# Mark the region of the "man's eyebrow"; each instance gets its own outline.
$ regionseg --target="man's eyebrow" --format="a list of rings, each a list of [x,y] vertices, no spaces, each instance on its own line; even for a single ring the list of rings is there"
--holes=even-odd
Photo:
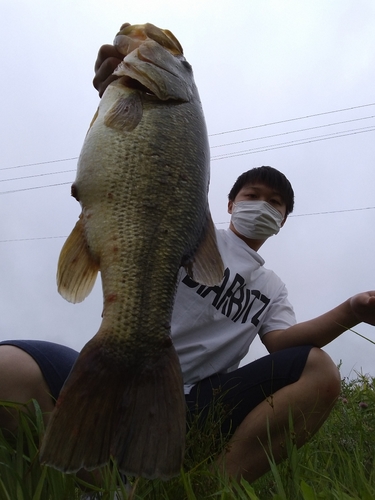
[[[260,190],[262,189],[262,185],[248,185],[243,188],[245,189],[249,189]],[[282,197],[282,194],[280,190],[273,188],[269,188],[271,191],[273,195],[277,195],[281,197]],[[267,185],[266,187],[268,187]]]

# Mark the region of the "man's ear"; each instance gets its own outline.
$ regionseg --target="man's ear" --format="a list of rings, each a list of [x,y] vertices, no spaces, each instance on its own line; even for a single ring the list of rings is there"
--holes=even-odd
[[[228,213],[231,214],[232,214],[233,205],[233,201],[231,200],[229,200],[228,203]]]
[[[283,227],[287,219],[287,215],[285,215],[285,216],[282,222],[281,221],[281,226],[279,227]]]

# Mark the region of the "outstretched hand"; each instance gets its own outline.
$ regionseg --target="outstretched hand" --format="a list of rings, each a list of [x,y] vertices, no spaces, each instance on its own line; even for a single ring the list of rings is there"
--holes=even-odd
[[[350,299],[350,305],[353,312],[358,319],[358,322],[364,322],[369,324],[375,326],[375,291],[369,291],[358,294],[354,296]]]

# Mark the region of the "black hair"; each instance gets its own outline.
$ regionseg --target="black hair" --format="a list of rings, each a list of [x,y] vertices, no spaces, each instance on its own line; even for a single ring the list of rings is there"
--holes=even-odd
[[[279,192],[286,206],[286,215],[290,214],[293,210],[294,206],[294,193],[291,184],[284,174],[272,167],[268,166],[260,166],[252,169],[240,175],[237,179],[229,193],[227,198],[231,201],[235,201],[234,200],[241,189],[248,184],[259,183],[276,190]]]

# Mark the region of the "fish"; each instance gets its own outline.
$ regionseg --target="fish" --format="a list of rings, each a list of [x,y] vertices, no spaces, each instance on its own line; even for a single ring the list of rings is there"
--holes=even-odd
[[[40,462],[70,474],[82,469],[93,470],[113,460],[122,473],[138,477],[168,479],[180,473],[184,455],[186,427],[186,410],[181,369],[178,356],[171,340],[171,318],[181,266],[195,282],[214,286],[222,281],[224,269],[217,243],[208,201],[210,155],[204,114],[191,67],[185,58],[180,43],[171,32],[149,24],[126,26],[119,34],[127,46],[124,59],[115,71],[117,79],[106,88],[83,144],[71,193],[81,204],[79,219],[63,246],[59,257],[57,275],[58,292],[71,303],[81,302],[89,295],[100,271],[103,295],[102,321],[99,330],[81,351],[62,389],[48,423],[40,451]]]

